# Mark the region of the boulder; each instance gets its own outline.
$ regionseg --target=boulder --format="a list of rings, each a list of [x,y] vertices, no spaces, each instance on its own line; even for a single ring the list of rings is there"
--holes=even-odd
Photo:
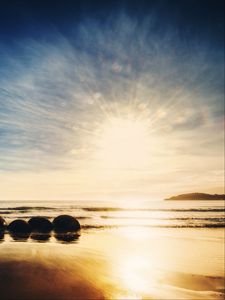
[[[4,231],[0,231],[0,243],[4,241],[4,233],[5,235]]]
[[[57,217],[53,220],[53,227],[56,232],[71,232],[80,230],[80,225],[77,219],[71,216],[67,215],[61,215]]]
[[[70,243],[78,241],[78,240],[80,236],[79,234],[75,233],[71,232],[73,233],[69,232],[71,233],[57,233],[54,235],[57,240],[58,241],[62,243]]]
[[[28,222],[28,223],[30,226],[32,231],[42,233],[49,233],[52,229],[53,228],[52,224],[47,218],[41,217],[32,217]]]
[[[4,230],[6,226],[5,220],[0,216],[0,231],[4,231]]]
[[[49,233],[38,233],[34,232],[36,233],[32,233],[30,237],[32,240],[39,242],[45,242],[49,241],[49,240],[51,236]]]
[[[13,221],[8,225],[8,229],[11,233],[15,233],[28,234],[31,232],[31,228],[29,224],[25,221],[20,219],[17,219]]]
[[[11,237],[12,237],[14,241],[25,241],[29,238],[30,234],[30,232],[22,232],[24,233],[18,232],[9,232]]]

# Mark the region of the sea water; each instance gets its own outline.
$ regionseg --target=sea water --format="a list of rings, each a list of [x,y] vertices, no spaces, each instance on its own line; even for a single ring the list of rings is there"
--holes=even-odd
[[[62,214],[68,214],[77,218],[83,228],[103,228],[114,227],[131,226],[184,228],[188,227],[195,228],[220,228],[225,227],[225,202],[223,201],[174,201],[141,201],[137,202],[131,201],[122,202],[114,201],[55,201],[24,201],[0,201],[0,214],[8,223],[15,219],[22,219],[27,220],[34,216],[43,216],[51,220],[55,217]]]

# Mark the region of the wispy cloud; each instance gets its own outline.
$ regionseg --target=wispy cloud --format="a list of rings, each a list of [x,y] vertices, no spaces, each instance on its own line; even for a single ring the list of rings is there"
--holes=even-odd
[[[170,164],[170,161],[188,169],[189,161],[182,161],[182,151],[191,157],[199,154],[210,157],[211,165],[221,163],[223,139],[221,132],[223,109],[223,84],[224,80],[223,63],[223,53],[210,48],[210,45],[200,45],[197,40],[185,41],[171,28],[156,35],[153,19],[147,19],[141,22],[130,18],[120,13],[117,18],[109,19],[103,26],[100,22],[92,20],[83,21],[70,35],[64,36],[55,30],[48,33],[51,38],[47,40],[30,40],[16,41],[12,52],[4,44],[0,47],[2,63],[0,74],[0,168],[4,171],[20,171],[79,170],[91,162],[95,145],[93,141],[98,129],[105,121],[113,116],[124,118],[134,111],[138,117],[147,120],[150,135],[155,142],[152,152],[153,158],[159,166],[158,157],[164,157],[162,162]],[[216,145],[210,141],[214,138]]]

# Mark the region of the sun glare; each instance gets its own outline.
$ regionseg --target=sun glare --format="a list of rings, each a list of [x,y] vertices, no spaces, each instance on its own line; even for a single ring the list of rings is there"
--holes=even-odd
[[[98,151],[97,156],[98,160],[102,163],[104,167],[108,166],[114,168],[139,168],[144,167],[148,159],[149,155],[150,141],[148,132],[148,128],[146,122],[142,120],[137,120],[130,118],[125,119],[119,118],[114,118],[109,122],[103,126],[98,137],[97,143]]]

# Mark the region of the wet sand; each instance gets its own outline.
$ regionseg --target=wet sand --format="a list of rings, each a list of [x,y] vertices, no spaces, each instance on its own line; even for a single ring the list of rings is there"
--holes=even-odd
[[[33,236],[28,238],[20,239],[5,234],[0,243],[0,296],[1,300],[16,299],[41,299],[45,300],[70,299],[184,299],[224,299],[224,229],[159,229],[137,228],[122,228],[113,230],[87,231],[81,231],[80,235],[68,236]]]

